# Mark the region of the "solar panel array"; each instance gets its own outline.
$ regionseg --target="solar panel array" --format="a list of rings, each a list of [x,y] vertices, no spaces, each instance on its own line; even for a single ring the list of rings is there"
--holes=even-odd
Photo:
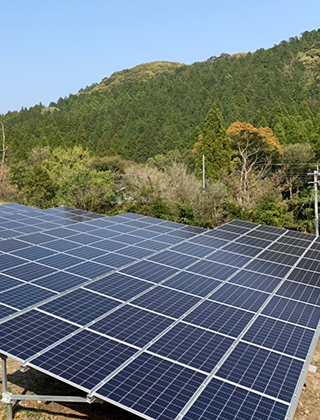
[[[15,204],[0,205],[0,352],[87,392],[90,397],[98,397],[148,419],[198,419],[277,420],[292,418],[319,334],[320,304],[320,240],[311,235],[236,220],[211,231],[134,214],[107,217],[65,207],[41,210]]]

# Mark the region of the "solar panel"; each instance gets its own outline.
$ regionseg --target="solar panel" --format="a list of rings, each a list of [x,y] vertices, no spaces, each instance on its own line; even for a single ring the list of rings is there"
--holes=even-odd
[[[211,231],[131,213],[108,217],[66,207],[43,210],[13,204],[0,206],[0,352],[76,387],[94,396],[113,403],[147,419],[190,419],[283,420],[292,417],[295,408],[294,395],[301,393],[303,382],[319,332],[320,308],[319,241],[312,235],[236,220]]]

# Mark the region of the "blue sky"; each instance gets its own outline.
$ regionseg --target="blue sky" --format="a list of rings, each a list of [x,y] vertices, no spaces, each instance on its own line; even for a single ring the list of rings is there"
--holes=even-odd
[[[9,0],[1,3],[0,46],[0,113],[32,106],[41,102],[46,105],[101,80],[114,72],[143,63],[158,60],[176,61],[188,64],[204,60],[213,55],[250,51],[270,47],[293,36],[298,36],[306,30],[318,29],[320,25],[320,0],[231,0],[227,1],[215,0],[117,0],[58,0],[54,2],[34,0]]]

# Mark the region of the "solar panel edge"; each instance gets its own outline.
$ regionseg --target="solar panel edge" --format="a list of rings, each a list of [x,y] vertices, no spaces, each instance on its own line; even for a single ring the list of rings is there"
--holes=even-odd
[[[307,358],[304,364],[300,378],[296,386],[294,394],[291,401],[288,409],[287,416],[288,420],[293,420],[304,386],[307,376],[309,368],[312,362],[313,357],[319,340],[320,334],[320,320],[311,345],[309,351]]]

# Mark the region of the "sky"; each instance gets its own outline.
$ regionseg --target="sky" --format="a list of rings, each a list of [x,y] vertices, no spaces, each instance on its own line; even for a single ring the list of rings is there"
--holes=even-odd
[[[121,0],[58,0],[54,1],[24,0],[1,0],[0,42],[0,114],[39,104],[47,105],[100,81],[114,72],[133,67],[139,64],[159,60],[179,62],[189,64],[225,53],[254,51],[260,48],[268,48],[308,30],[320,29],[320,0]]]

